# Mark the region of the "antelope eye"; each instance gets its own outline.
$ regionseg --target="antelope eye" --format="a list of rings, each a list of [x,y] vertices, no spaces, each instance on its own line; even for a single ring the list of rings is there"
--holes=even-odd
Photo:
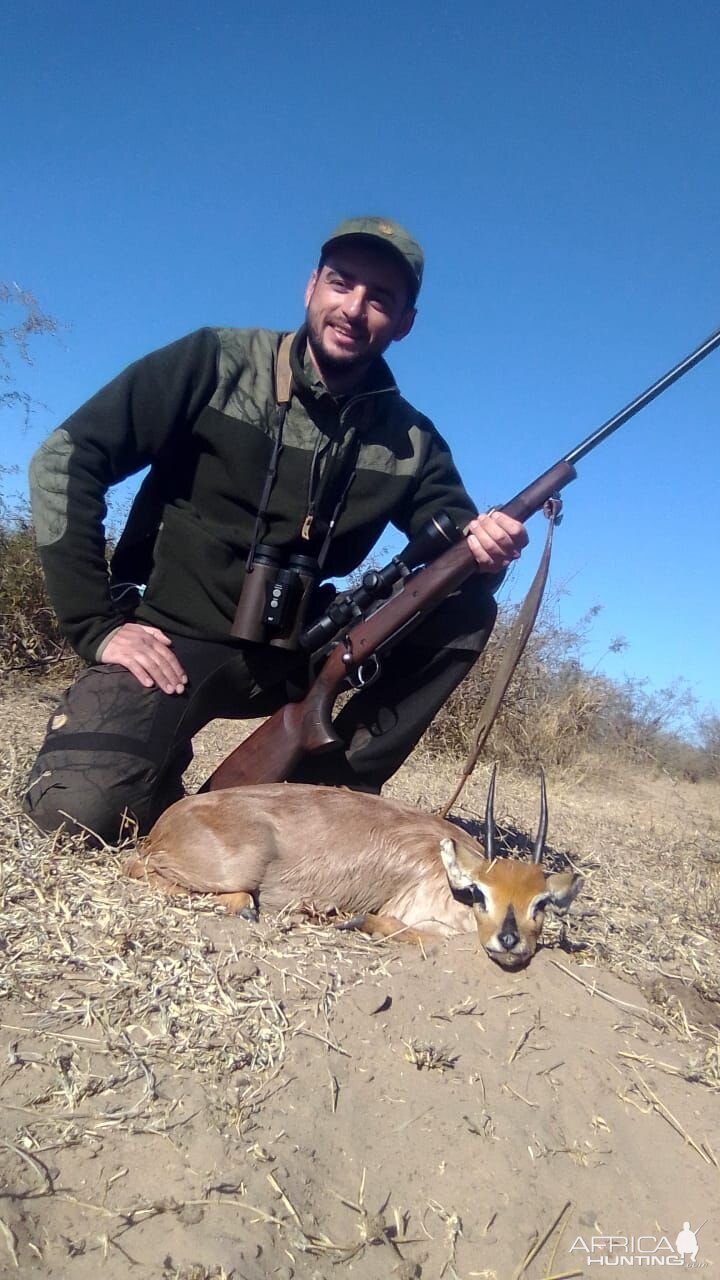
[[[483,892],[477,884],[473,884],[471,891],[473,903],[477,905],[482,911],[487,911],[487,901]]]
[[[532,914],[535,919],[540,915],[544,913],[550,899],[546,897],[541,899],[535,903],[532,910]]]

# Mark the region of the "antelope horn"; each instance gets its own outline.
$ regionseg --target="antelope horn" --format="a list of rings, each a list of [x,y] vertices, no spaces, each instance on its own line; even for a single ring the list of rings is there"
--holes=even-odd
[[[497,763],[494,763],[492,771],[487,795],[485,815],[485,852],[487,859],[492,862],[497,856],[496,850],[494,812],[494,805],[495,785],[497,769]]]
[[[548,825],[547,799],[544,772],[540,767],[540,815],[538,828],[532,853],[534,863],[538,864],[542,862]]]

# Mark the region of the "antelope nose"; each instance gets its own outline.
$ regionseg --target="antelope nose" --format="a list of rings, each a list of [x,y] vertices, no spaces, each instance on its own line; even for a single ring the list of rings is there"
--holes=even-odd
[[[520,938],[517,926],[517,922],[512,907],[509,907],[502,924],[498,932],[498,939],[503,949],[510,952],[518,943]]]

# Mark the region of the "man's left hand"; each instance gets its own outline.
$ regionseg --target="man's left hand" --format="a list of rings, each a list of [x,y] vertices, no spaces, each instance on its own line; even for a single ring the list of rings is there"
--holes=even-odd
[[[528,535],[523,524],[500,511],[493,511],[479,516],[469,523],[467,539],[479,569],[484,572],[491,573],[500,572],[520,556],[522,549],[528,544]]]

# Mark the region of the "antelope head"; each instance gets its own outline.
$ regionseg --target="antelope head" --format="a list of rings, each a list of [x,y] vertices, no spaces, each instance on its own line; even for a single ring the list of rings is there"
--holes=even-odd
[[[485,819],[485,856],[446,838],[441,840],[440,853],[452,891],[470,897],[480,944],[491,959],[507,969],[516,969],[526,964],[534,954],[543,928],[545,910],[550,905],[560,910],[568,909],[583,884],[582,877],[574,872],[545,872],[541,866],[547,831],[547,802],[544,776],[541,770],[541,807],[539,824],[533,848],[533,861],[529,863],[498,857],[493,809],[496,771],[494,766],[488,791]]]

